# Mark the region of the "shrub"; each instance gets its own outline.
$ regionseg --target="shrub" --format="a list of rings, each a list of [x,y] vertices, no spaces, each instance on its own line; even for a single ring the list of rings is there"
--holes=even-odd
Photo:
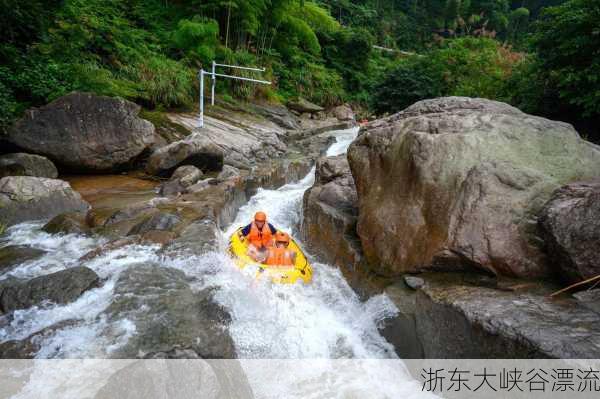
[[[416,102],[424,99],[438,97],[443,95],[448,91],[443,76],[443,71],[439,65],[431,64],[428,58],[415,56],[409,59],[402,61],[397,67],[390,71],[380,84],[376,86],[373,101],[373,108],[378,114],[389,113],[394,113],[402,110]]]
[[[491,99],[500,99],[504,83],[511,73],[513,68],[522,58],[521,54],[513,52],[493,39],[466,37],[447,41],[440,49],[431,52],[430,58],[432,63],[441,66],[450,95],[477,97],[483,97]]]
[[[207,19],[201,20],[190,20],[184,19],[178,22],[176,31],[173,34],[173,41],[176,48],[182,51],[189,60],[196,60],[208,65],[215,57],[215,50],[218,44],[218,38],[219,28],[216,21]]]
[[[131,72],[132,78],[140,82],[141,97],[154,107],[160,105],[168,107],[176,107],[188,105],[193,102],[195,82],[195,75],[193,71],[176,61],[158,56],[154,56],[148,60],[137,65]]]

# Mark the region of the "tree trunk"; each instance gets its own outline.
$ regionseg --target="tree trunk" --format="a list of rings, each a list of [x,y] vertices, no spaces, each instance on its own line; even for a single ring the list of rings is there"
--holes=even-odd
[[[229,29],[230,25],[231,4],[231,1],[229,1],[228,4],[227,21],[226,26],[226,30],[225,47],[228,48]]]

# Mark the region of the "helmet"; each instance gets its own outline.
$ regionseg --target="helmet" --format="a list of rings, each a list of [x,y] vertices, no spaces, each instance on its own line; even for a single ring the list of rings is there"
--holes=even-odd
[[[279,243],[279,242],[287,244],[289,244],[290,240],[290,236],[286,233],[281,231],[278,231],[275,236],[275,241]]]
[[[261,222],[265,222],[266,220],[266,215],[264,212],[260,211],[258,213],[257,211],[254,217],[255,221]]]

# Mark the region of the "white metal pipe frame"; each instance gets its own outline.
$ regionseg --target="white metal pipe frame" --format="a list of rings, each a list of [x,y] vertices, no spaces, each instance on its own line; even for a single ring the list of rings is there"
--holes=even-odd
[[[251,82],[271,85],[270,81],[249,78],[245,77],[216,73],[216,68],[221,67],[252,71],[263,72],[267,69],[263,68],[247,67],[233,65],[219,64],[212,60],[211,71],[209,72],[201,69],[198,76],[200,81],[200,102],[199,106],[200,110],[200,117],[199,126],[200,128],[204,127],[204,76],[208,74],[211,78],[211,105],[214,105],[215,101],[215,96],[216,76],[220,77]]]

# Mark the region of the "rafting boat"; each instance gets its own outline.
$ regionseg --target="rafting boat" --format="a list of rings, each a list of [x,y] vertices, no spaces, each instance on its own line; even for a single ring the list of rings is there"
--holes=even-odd
[[[291,239],[288,248],[296,252],[296,260],[294,266],[288,266],[266,265],[255,261],[247,255],[248,241],[240,238],[241,227],[231,235],[229,243],[229,251],[237,266],[241,269],[251,266],[257,267],[257,278],[267,278],[276,283],[289,284],[293,284],[300,280],[307,284],[312,280],[312,268],[303,252],[295,240]]]

